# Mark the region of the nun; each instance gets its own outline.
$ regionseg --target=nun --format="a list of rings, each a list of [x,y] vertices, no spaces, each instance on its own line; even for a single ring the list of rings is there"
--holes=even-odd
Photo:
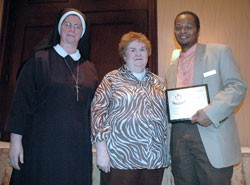
[[[10,132],[11,142],[10,146],[9,161],[14,169],[12,175],[10,184],[17,185],[92,185],[92,150],[90,138],[90,129],[88,116],[91,102],[98,83],[98,79],[94,65],[87,60],[88,56],[88,39],[86,19],[85,15],[76,9],[68,8],[61,11],[52,30],[33,50],[20,71],[12,104],[5,130]]]

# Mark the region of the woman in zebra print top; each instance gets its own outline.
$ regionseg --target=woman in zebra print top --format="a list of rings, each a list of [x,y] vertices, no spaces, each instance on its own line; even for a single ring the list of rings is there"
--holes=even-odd
[[[158,76],[149,71],[146,67],[148,58],[151,54],[151,46],[149,41],[146,36],[140,33],[130,32],[123,36],[119,45],[119,52],[124,64],[117,70],[112,71],[106,74],[96,91],[91,107],[92,129],[92,142],[96,145],[97,155],[97,164],[101,172],[101,185],[160,185],[162,180],[164,169],[168,164],[167,132],[168,132],[166,109],[165,84]]]

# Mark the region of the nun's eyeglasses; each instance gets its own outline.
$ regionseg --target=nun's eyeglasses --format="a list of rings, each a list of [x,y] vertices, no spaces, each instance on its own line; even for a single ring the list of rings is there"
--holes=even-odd
[[[67,28],[71,28],[72,27],[72,23],[68,22],[65,22],[63,25]],[[81,26],[77,24],[75,24],[73,25],[74,29],[76,29],[77,30],[81,28]]]

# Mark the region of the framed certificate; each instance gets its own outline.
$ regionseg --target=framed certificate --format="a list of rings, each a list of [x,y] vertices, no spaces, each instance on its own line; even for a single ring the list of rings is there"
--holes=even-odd
[[[203,108],[207,106],[210,102],[208,93],[208,89],[207,84],[202,84],[202,85],[180,88],[170,89],[166,90],[167,106],[168,116],[169,122],[173,123],[190,121],[190,119],[198,110]]]

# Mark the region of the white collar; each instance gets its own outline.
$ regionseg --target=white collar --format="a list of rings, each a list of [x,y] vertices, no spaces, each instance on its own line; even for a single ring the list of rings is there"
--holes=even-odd
[[[71,58],[75,61],[78,61],[81,57],[81,55],[78,49],[77,49],[75,53],[69,55],[60,44],[58,44],[53,47],[58,54],[64,58],[68,55],[72,57]]]
[[[145,68],[144,71],[142,73],[138,73],[132,72],[135,77],[139,80],[141,81],[144,77],[146,73],[146,72]]]

